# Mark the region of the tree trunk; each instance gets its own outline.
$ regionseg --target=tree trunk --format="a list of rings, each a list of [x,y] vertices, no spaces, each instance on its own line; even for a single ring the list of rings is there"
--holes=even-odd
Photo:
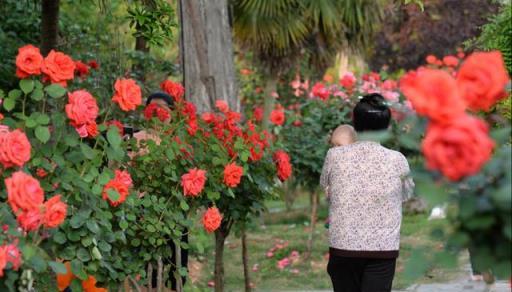
[[[176,292],[182,292],[183,290],[183,286],[182,277],[180,271],[182,262],[181,253],[181,242],[176,241],[175,243],[175,247],[176,247],[174,252],[176,253],[175,257],[176,261],[176,270],[177,272],[175,276],[176,282]]]
[[[246,292],[250,292],[251,290],[250,280],[249,267],[248,251],[247,244],[247,240],[245,227],[244,225],[241,231],[242,254],[243,266],[244,274],[245,286],[245,290]]]
[[[41,50],[43,55],[47,55],[51,50],[56,48],[58,40],[59,26],[59,5],[60,0],[42,0],[41,3]]]
[[[275,99],[271,93],[276,92],[278,76],[276,75],[270,75],[266,82],[264,93],[264,111],[262,125],[263,125],[263,129],[268,129],[270,121],[270,115],[273,109],[274,109]]]
[[[229,17],[227,0],[218,0],[214,1],[204,0],[180,0],[181,44],[182,67],[184,71],[184,83],[186,91],[186,99],[195,104],[199,113],[213,110],[216,100],[226,100],[232,110],[240,111],[240,103],[238,98],[235,77],[231,29],[229,25]]]
[[[311,194],[312,198],[312,206],[311,211],[310,226],[311,230],[309,235],[307,244],[306,255],[305,257],[308,258],[310,257],[313,249],[313,245],[315,229],[317,218],[318,197],[318,192],[315,191]]]
[[[215,265],[214,272],[215,292],[224,292],[224,268],[223,259],[224,245],[226,237],[220,229],[215,232]]]

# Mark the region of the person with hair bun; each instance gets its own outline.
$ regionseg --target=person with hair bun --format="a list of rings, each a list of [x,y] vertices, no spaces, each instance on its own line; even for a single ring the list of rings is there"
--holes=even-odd
[[[359,138],[355,143],[329,149],[325,159],[320,180],[321,187],[328,190],[329,204],[329,260],[327,270],[336,292],[360,292],[391,291],[397,258],[399,254],[400,230],[402,215],[402,202],[412,194],[415,185],[409,175],[409,166],[407,160],[401,153],[385,148],[378,142],[365,139],[363,133],[387,130],[390,124],[391,112],[381,94],[371,94],[365,96],[358,102],[353,111],[353,124]]]

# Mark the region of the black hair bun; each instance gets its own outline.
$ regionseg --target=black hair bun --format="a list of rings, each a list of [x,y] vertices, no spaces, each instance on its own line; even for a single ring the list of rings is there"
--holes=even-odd
[[[384,110],[388,108],[386,104],[386,102],[383,96],[377,93],[374,93],[366,95],[360,100],[361,103],[365,103],[377,109]]]
[[[163,92],[154,92],[147,98],[146,102],[146,106],[149,105],[150,102],[155,99],[160,99],[165,101],[170,108],[174,108],[174,101],[172,97],[168,94]]]

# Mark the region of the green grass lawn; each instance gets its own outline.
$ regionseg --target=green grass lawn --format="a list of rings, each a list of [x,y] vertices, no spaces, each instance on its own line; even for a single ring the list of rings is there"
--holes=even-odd
[[[331,283],[326,271],[328,246],[327,231],[323,223],[327,213],[325,205],[321,206],[319,213],[320,220],[315,229],[316,236],[313,253],[307,261],[303,257],[309,232],[307,210],[300,203],[298,208],[288,212],[280,211],[268,214],[264,217],[260,225],[254,226],[248,231],[248,240],[251,275],[251,279],[257,290],[269,291],[274,290],[286,290],[331,289]],[[434,256],[436,250],[442,250],[443,244],[430,236],[433,228],[445,226],[446,220],[427,221],[427,215],[404,216],[402,227],[401,253],[397,266],[397,271],[394,282],[395,289],[401,289],[410,286],[413,282],[404,275],[404,263],[410,256],[413,249],[423,247],[430,252],[424,256],[428,258]],[[226,291],[242,291],[244,286],[240,238],[230,234],[225,247],[225,263]],[[192,261],[193,268],[191,274],[194,283],[187,284],[187,290],[194,291],[209,289],[207,283],[213,279],[213,240],[209,240],[205,250],[206,255]],[[424,273],[423,277],[414,280],[415,283],[442,282],[455,278],[461,272],[456,269],[451,270],[439,266],[433,265]],[[292,251],[297,251],[300,255],[287,267],[281,270],[277,266],[278,261],[290,255]],[[273,257],[268,257],[267,253],[271,248],[280,243],[287,243],[287,246],[274,252]],[[258,265],[257,271],[252,271],[253,265]],[[274,204],[274,210],[279,210],[279,205]]]

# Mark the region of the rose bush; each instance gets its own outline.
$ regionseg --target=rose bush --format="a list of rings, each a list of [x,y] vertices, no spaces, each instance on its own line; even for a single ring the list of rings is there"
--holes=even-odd
[[[0,135],[0,175],[3,187],[0,192],[0,197],[7,202],[0,209],[3,227],[0,237],[1,254],[0,267],[0,290],[12,291],[40,284],[43,278],[53,278],[55,273],[64,273],[66,269],[62,261],[69,261],[72,272],[78,278],[69,285],[76,288],[91,274],[95,275],[101,287],[116,285],[138,269],[129,270],[132,256],[129,252],[122,252],[127,246],[122,222],[126,215],[120,205],[117,210],[106,202],[121,202],[119,191],[102,192],[110,180],[115,178],[113,168],[129,161],[118,130],[115,126],[106,126],[109,117],[122,114],[110,106],[104,108],[99,105],[108,104],[109,96],[98,97],[84,88],[76,87],[74,82],[76,63],[71,57],[61,52],[52,51],[44,59],[36,47],[28,45],[20,48],[16,61],[16,75],[20,78],[19,89],[12,89],[5,95],[1,92],[3,110]],[[121,194],[129,197],[129,189]]]

